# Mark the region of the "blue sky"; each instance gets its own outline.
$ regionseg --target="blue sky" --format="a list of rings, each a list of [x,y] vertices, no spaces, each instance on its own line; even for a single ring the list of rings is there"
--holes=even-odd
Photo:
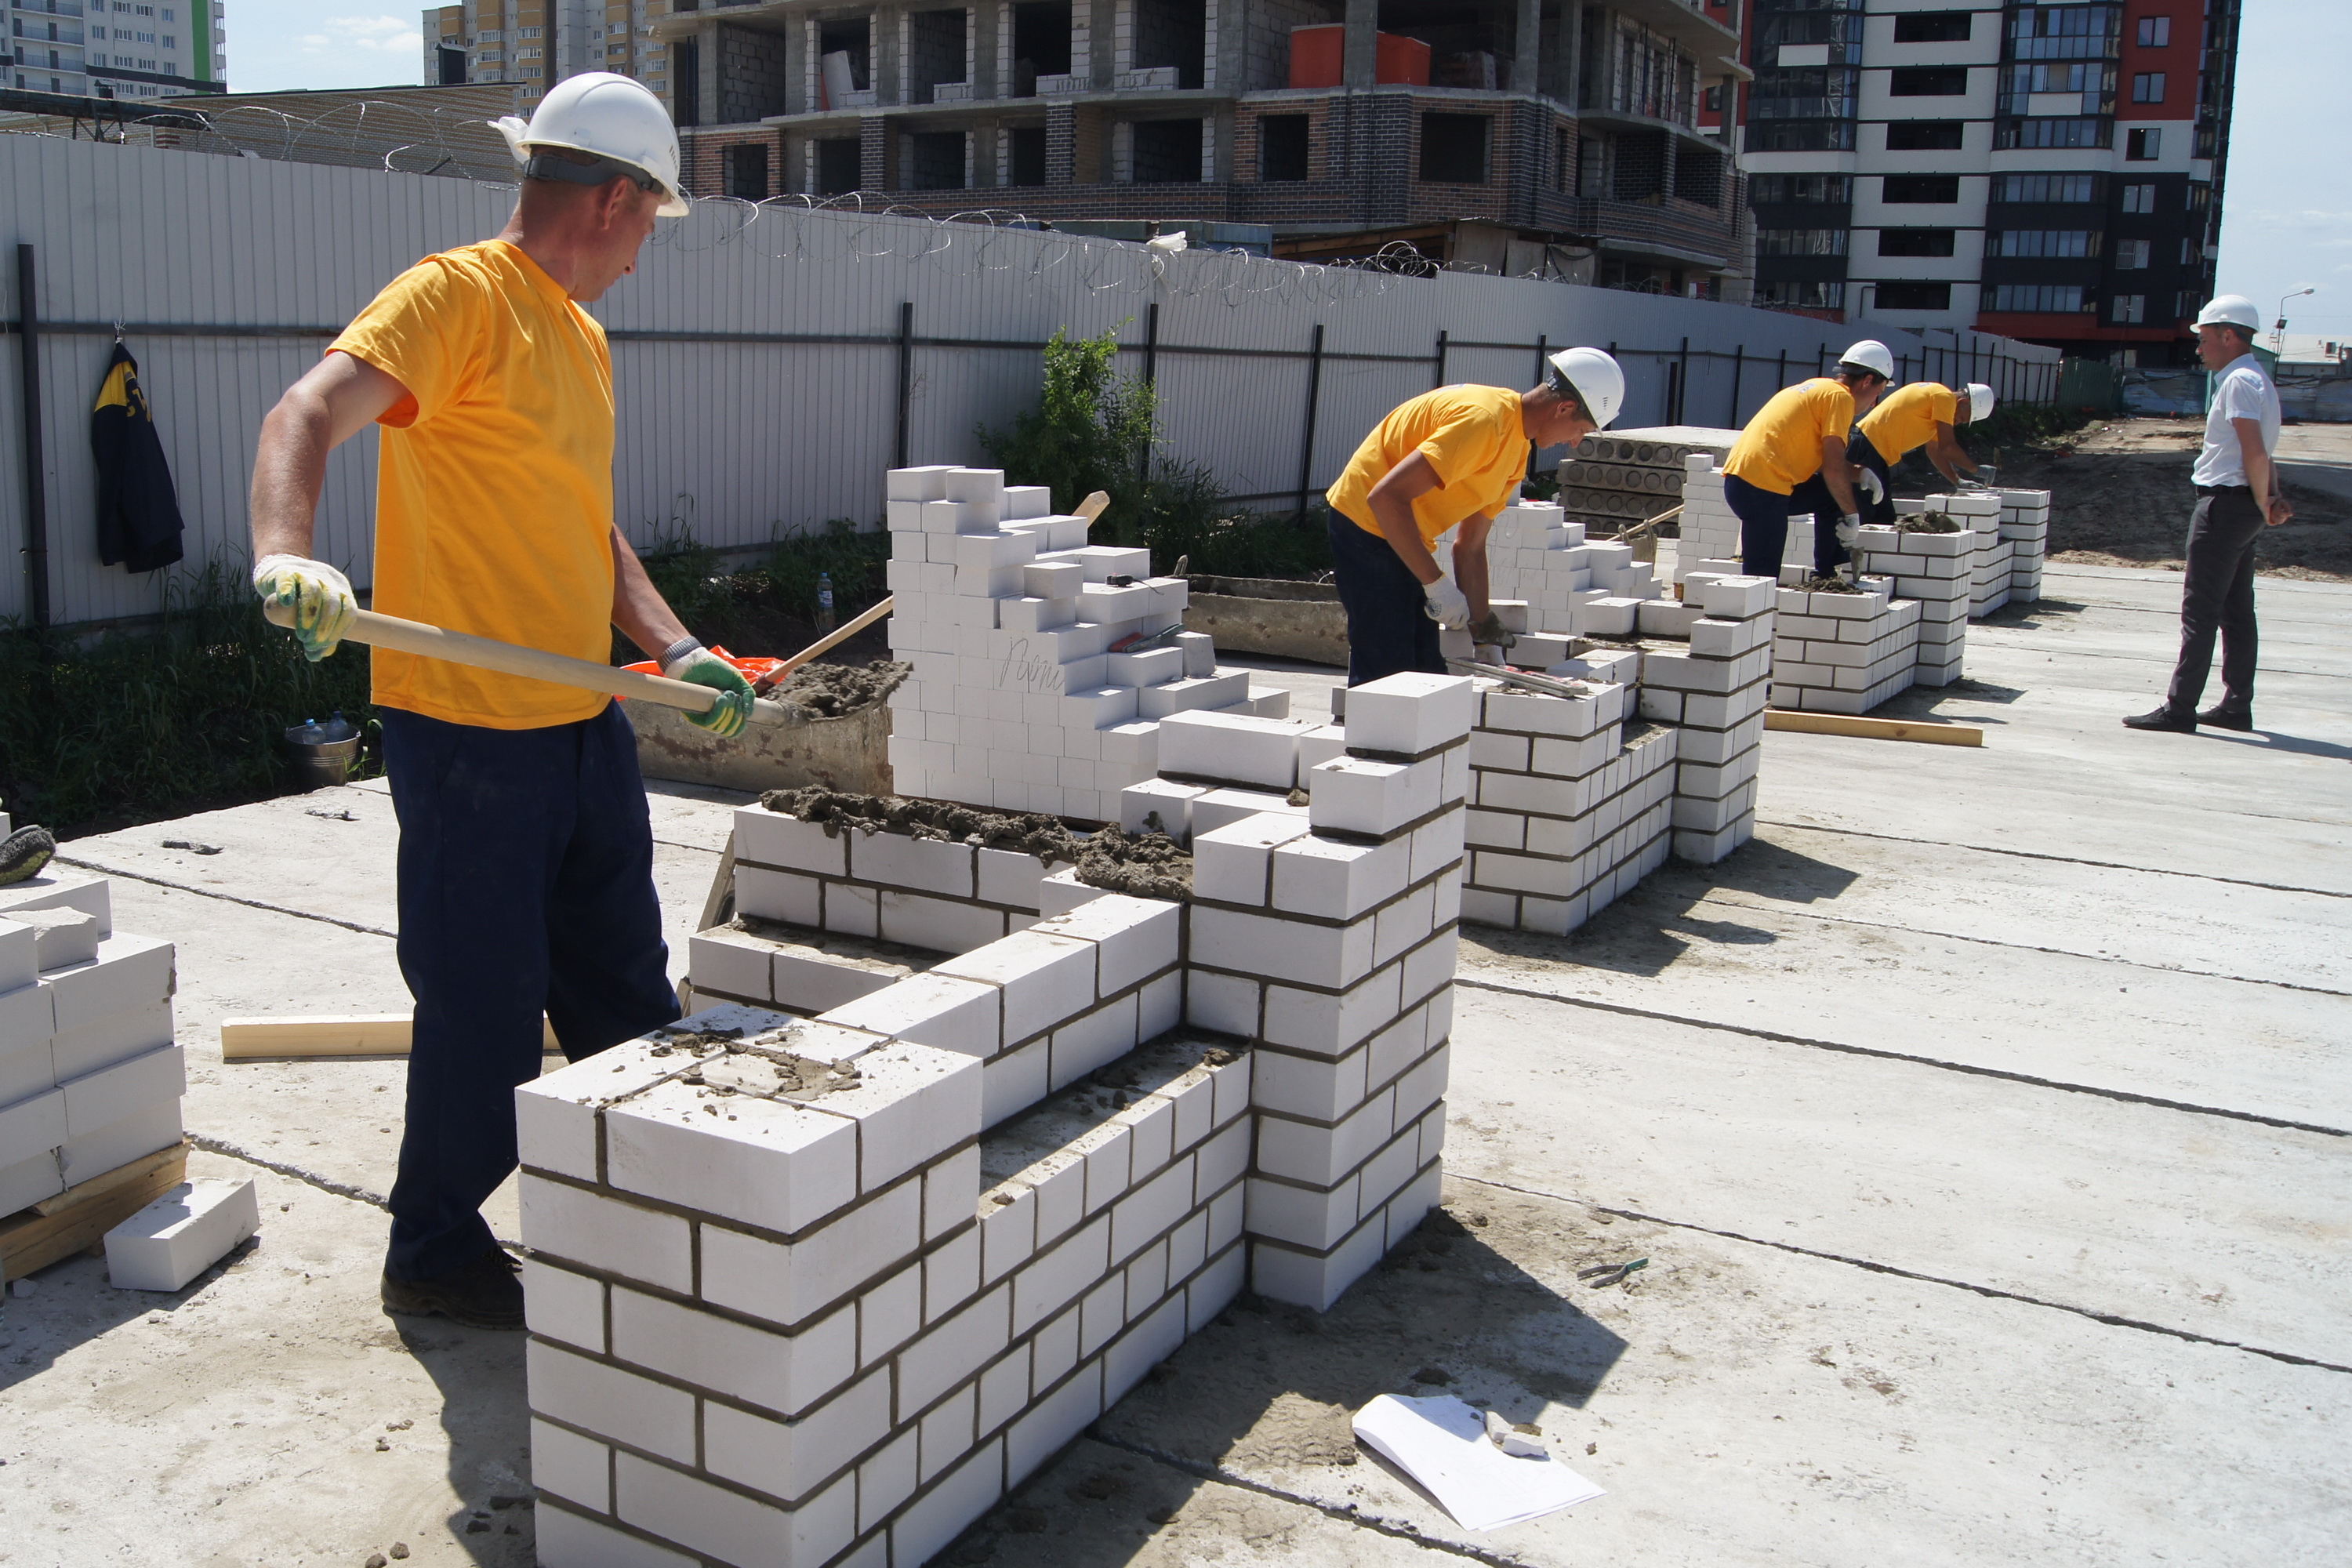
[[[2222,235],[2221,288],[2252,296],[2269,318],[2282,294],[2311,284],[2322,292],[2290,306],[2293,330],[2352,339],[2352,182],[2344,172],[2346,150],[2352,147],[2352,96],[2343,79],[2345,62],[2352,59],[2352,0],[2247,0]],[[246,90],[410,84],[421,79],[420,7],[385,9],[310,0],[226,0],[231,87]]]

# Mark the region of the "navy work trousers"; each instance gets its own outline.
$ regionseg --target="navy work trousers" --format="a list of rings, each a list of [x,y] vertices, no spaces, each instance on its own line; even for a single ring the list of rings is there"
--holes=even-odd
[[[1383,536],[1369,532],[1335,510],[1329,515],[1328,532],[1334,564],[1334,580],[1346,615],[1349,649],[1349,686],[1359,686],[1405,671],[1446,674],[1436,623],[1427,616],[1424,588]]]
[[[2177,715],[2195,712],[2210,676],[2217,636],[2221,646],[2225,706],[2251,709],[2258,652],[2254,584],[2256,547],[2267,523],[2248,486],[2200,487],[2185,547],[2181,647],[2168,696],[2168,707]]]
[[[511,731],[457,724],[393,709],[382,710],[386,766],[400,830],[397,865],[400,968],[415,1001],[405,1111],[386,1272],[398,1279],[428,1279],[469,1263],[496,1246],[479,1206],[518,1166],[514,1089],[540,1073],[543,1013],[568,1058],[577,1060],[677,1018],[655,888],[649,817],[631,725],[615,702],[593,720]]]
[[[1737,476],[1726,476],[1723,490],[1727,503],[1741,521],[1741,564],[1748,574],[1778,578],[1785,551],[1790,516],[1811,512],[1814,518],[1814,573],[1827,576],[1850,558],[1835,535],[1842,510],[1818,473],[1788,495],[1766,490]]]

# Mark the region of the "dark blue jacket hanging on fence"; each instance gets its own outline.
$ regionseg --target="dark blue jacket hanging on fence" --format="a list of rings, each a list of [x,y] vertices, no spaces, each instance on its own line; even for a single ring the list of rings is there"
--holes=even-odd
[[[97,534],[102,564],[121,564],[133,573],[149,572],[182,560],[184,526],[171,475],[150,408],[138,380],[136,361],[118,340],[92,415],[90,435],[99,479]]]

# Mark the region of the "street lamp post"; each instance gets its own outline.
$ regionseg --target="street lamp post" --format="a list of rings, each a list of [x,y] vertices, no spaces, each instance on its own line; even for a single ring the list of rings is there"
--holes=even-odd
[[[2284,358],[2284,336],[2287,322],[2284,312],[2285,304],[2289,300],[2315,293],[2315,287],[2308,287],[2285,295],[2281,298],[2273,332],[2273,347],[2274,356]]]

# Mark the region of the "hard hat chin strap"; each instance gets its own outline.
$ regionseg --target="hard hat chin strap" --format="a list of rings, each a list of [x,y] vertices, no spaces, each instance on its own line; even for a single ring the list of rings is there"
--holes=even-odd
[[[598,187],[615,178],[626,178],[649,193],[662,189],[658,181],[633,165],[601,157],[586,163],[579,163],[551,151],[535,151],[523,166],[523,178],[560,182]]]

